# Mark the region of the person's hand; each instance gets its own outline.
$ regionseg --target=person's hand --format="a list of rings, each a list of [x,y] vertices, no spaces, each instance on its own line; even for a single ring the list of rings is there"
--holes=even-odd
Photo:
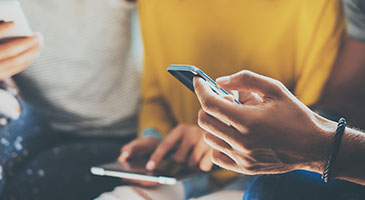
[[[204,142],[204,133],[206,132],[197,126],[191,125],[180,124],[173,129],[162,141],[152,136],[136,139],[123,147],[121,151],[121,154],[118,160],[121,162],[125,162],[129,159],[137,158],[139,159],[148,155],[150,156],[146,165],[146,170],[154,171],[161,161],[170,153],[174,152],[173,159],[178,163],[187,163],[191,167],[199,166],[201,170],[208,171],[212,168],[213,164],[210,159],[211,148]]]
[[[161,140],[151,136],[147,136],[149,137],[138,138],[133,140],[127,144],[123,146],[121,150],[121,154],[118,159],[119,162],[125,162],[129,159],[131,159],[142,158],[150,155],[156,148],[161,141]]]
[[[202,171],[210,171],[214,163],[210,160],[212,149],[204,141],[204,133],[206,132],[197,126],[181,124],[175,127],[162,141],[154,137],[150,136],[133,140],[133,141],[126,145],[121,150],[121,154],[117,161],[122,162],[126,162],[130,159],[143,159],[147,156],[149,156],[148,161],[146,165],[146,169],[151,171],[155,170],[162,160],[164,158],[170,153],[174,152],[173,159],[178,163],[187,163],[191,167],[199,166]],[[155,186],[159,184],[145,181],[126,180],[130,182],[145,186]]]
[[[31,64],[32,61],[39,55],[41,50],[43,47],[43,39],[41,34],[37,33],[32,36],[28,37],[6,38],[1,37],[3,34],[9,31],[13,28],[14,24],[13,22],[0,22],[0,80],[10,77],[22,71]]]
[[[137,159],[148,159],[148,158],[151,154],[157,147],[161,140],[151,136],[146,136],[148,137],[138,138],[133,140],[129,143],[123,146],[121,150],[121,153],[118,159],[118,161],[122,163],[124,162],[128,162],[128,160]],[[152,182],[144,181],[140,181],[128,179],[123,179],[126,181],[140,185],[147,187],[150,187],[159,185],[160,184]]]
[[[247,174],[282,173],[297,169],[308,169],[314,171],[321,172],[330,149],[331,141],[331,136],[335,130],[332,123],[317,115],[293,96],[285,86],[276,80],[247,71],[242,71],[231,76],[221,78],[217,80],[218,85],[227,90],[233,90],[254,92],[258,94],[262,101],[255,105],[239,105],[220,96],[216,95],[202,79],[195,77],[194,84],[195,91],[203,108],[199,113],[199,125],[209,133],[205,134],[205,141],[213,148],[212,161],[217,165],[236,172]]]
[[[159,164],[166,155],[174,151],[173,159],[178,163],[186,163],[190,167],[194,167],[198,165],[202,171],[210,171],[213,165],[213,164],[210,158],[212,149],[204,141],[204,135],[205,131],[198,127],[199,126],[191,125],[180,124],[173,129],[160,143],[152,154],[148,162],[147,161],[146,169],[150,170],[154,170]]]

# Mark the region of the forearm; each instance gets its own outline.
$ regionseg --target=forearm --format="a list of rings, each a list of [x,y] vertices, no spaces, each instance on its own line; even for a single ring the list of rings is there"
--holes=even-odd
[[[352,182],[359,184],[365,185],[365,133],[355,129],[350,128],[346,128],[340,145],[339,151],[331,172],[334,178],[346,180]],[[323,147],[318,149],[313,158],[319,158],[312,162],[307,169],[315,172],[322,173],[328,160],[336,129],[337,123],[328,120],[322,122],[320,134],[323,135],[320,147]]]
[[[343,136],[338,156],[336,160],[334,167],[334,175],[336,178],[345,180],[360,184],[365,185],[365,133],[354,129],[346,128],[345,132]]]

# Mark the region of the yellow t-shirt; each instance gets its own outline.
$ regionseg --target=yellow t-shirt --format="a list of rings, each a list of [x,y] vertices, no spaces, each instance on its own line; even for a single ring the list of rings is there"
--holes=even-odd
[[[246,69],[280,80],[303,102],[307,105],[311,105],[316,102],[326,81],[339,49],[344,23],[341,4],[339,0],[138,0],[139,15],[145,51],[144,70],[142,88],[142,105],[139,124],[140,132],[147,128],[154,128],[165,135],[178,123],[196,124],[198,111],[200,106],[195,95],[168,73],[166,69],[169,64],[189,64],[196,65],[213,78],[231,74]]]

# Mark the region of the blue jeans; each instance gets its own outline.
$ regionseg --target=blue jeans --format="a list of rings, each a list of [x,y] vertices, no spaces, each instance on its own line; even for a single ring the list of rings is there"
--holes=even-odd
[[[287,200],[285,199],[294,200],[340,200],[365,200],[365,187],[360,185],[340,180],[332,180],[328,183],[324,183],[321,178],[321,175],[317,173],[301,170],[291,172],[277,175],[261,175],[254,178],[248,187],[243,198],[245,200]]]
[[[47,132],[48,127],[47,123],[41,120],[27,104],[23,102],[20,102],[22,110],[22,115],[16,120],[12,121],[8,120],[6,125],[0,125],[0,198],[1,200],[5,184],[8,178],[14,174],[14,170],[18,167],[18,165],[26,160],[32,156],[46,144],[50,135],[47,135],[48,131]]]
[[[47,121],[43,119],[29,106],[25,103],[21,101],[22,113],[19,119],[10,122],[4,126],[0,126],[0,199],[22,200],[43,199],[50,199],[54,200],[63,199],[92,199],[101,193],[112,189],[116,186],[121,184],[121,180],[116,178],[109,178],[93,176],[90,172],[90,167],[96,165],[113,161],[119,156],[121,146],[131,138],[77,137],[71,134],[57,132],[49,128]]]

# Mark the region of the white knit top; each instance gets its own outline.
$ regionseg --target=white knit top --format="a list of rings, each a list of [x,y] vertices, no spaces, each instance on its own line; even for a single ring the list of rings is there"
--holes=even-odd
[[[27,69],[15,78],[25,99],[52,122],[53,126],[58,129],[72,132],[76,134],[127,134],[135,131],[136,117],[140,93],[139,89],[141,66],[141,45],[138,34],[131,33],[132,6],[127,6],[120,0],[22,0],[21,2],[33,30],[44,34],[45,40],[45,48],[40,57]]]

